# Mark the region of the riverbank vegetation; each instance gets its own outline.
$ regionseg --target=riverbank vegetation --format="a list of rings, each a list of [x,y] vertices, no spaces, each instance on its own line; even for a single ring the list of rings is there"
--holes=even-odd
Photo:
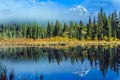
[[[47,26],[41,26],[36,23],[32,24],[4,24],[0,25],[0,39],[3,40],[3,41],[13,39],[11,40],[28,39],[35,39],[44,41],[44,39],[46,40],[47,38],[48,42],[53,39],[53,42],[58,38],[58,41],[60,41],[60,36],[61,37],[62,42],[63,41],[67,39],[67,41],[73,40],[88,41],[92,40],[97,41],[119,41],[120,37],[120,26],[119,20],[115,20],[118,18],[116,17],[120,17],[120,13],[119,16],[116,11],[116,9],[112,14],[108,15],[104,12],[102,8],[101,7],[100,13],[99,11],[97,18],[95,15],[94,18],[89,17],[89,19],[87,25],[84,25],[81,19],[79,23],[75,23],[72,21],[71,20],[69,24],[63,23],[65,24],[60,23],[57,19],[55,23],[51,22],[48,22]]]
[[[89,45],[120,45],[120,41],[119,40],[117,41],[111,41],[99,40],[101,41],[95,40],[79,40],[75,38],[71,39],[64,37],[50,37],[52,38],[37,39],[31,39],[33,38],[29,39],[14,39],[0,40],[0,47],[5,47],[3,48],[8,47],[33,47],[31,46],[38,47],[46,47],[57,48],[62,47],[73,46],[77,46],[82,45],[80,46]]]

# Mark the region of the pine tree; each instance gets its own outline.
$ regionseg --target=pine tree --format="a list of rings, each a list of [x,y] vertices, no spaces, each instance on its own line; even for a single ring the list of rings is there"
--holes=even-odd
[[[97,28],[96,21],[96,17],[94,15],[93,24],[93,29],[92,33],[93,37],[92,35],[92,40],[96,40],[97,38]]]
[[[31,34],[30,30],[30,26],[28,26],[27,29],[27,38],[30,38],[30,32]]]
[[[83,33],[82,32],[84,27],[85,27],[81,19],[79,25],[80,25],[79,30],[80,39],[81,41],[84,37]]]
[[[69,31],[68,26],[65,22],[63,28],[62,32],[62,36],[67,37],[68,33],[68,29]]]
[[[35,22],[33,26],[32,33],[32,35],[33,39],[37,39],[37,28],[38,26],[36,22]]]
[[[80,22],[80,26],[83,26],[83,23],[81,19]]]
[[[33,38],[33,32],[31,24],[30,26],[30,32],[29,30],[30,34],[30,38]]]
[[[89,20],[87,26],[87,39],[91,39],[92,35],[91,33],[93,32],[91,32],[92,28],[92,21],[90,16],[89,15]]]
[[[27,29],[28,25],[26,24],[24,24],[22,28],[23,28],[22,32],[23,30],[23,37],[26,38],[27,36]]]
[[[47,37],[50,37],[48,38],[52,37],[52,27],[50,23],[48,21],[47,30]]]
[[[16,32],[14,24],[12,27],[13,27],[12,32],[12,37],[15,38],[16,38]]]
[[[103,8],[101,8],[100,12],[98,14],[98,39],[101,40],[103,39],[103,25],[104,27],[103,18]]]
[[[63,31],[64,32],[68,32],[68,26],[65,22],[64,24],[62,32]]]
[[[80,40],[82,40],[82,26],[81,26],[78,24],[76,24],[76,32],[75,30],[76,34],[76,38]]]
[[[115,40],[117,38],[116,31],[116,30],[115,17],[116,13],[112,13],[111,21],[112,29],[112,36]]]
[[[107,28],[108,22],[107,17],[104,11],[103,20],[103,34],[104,38],[108,36],[107,33]]]
[[[69,30],[69,38],[73,38],[74,36],[74,22],[72,21],[70,21]]]
[[[54,36],[60,36],[62,31],[61,25],[57,19],[54,27]]]
[[[106,31],[108,39],[110,40],[111,36],[111,30],[112,26],[111,23],[111,19],[109,15],[108,20],[107,31]]]

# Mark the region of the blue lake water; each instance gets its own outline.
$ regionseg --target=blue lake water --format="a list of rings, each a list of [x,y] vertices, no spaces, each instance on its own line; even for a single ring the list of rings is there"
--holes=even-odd
[[[86,46],[82,47],[83,46],[79,46],[77,47],[70,47],[61,49],[47,48],[31,47],[17,48],[1,48],[0,51],[0,63],[3,65],[0,67],[6,67],[6,74],[7,80],[10,80],[10,72],[13,71],[14,75],[13,79],[11,80],[120,80],[120,46],[88,46],[90,47]],[[2,74],[1,72],[0,75]]]

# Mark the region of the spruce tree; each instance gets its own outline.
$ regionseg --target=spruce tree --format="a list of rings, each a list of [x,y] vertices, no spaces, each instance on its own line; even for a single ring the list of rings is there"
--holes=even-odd
[[[65,22],[63,28],[62,32],[62,36],[67,37],[68,33],[68,29],[69,31],[68,26]]]
[[[59,36],[61,33],[61,26],[58,20],[57,19],[54,27],[54,36]]]
[[[38,26],[36,22],[35,22],[33,26],[32,33],[32,35],[33,39],[37,39],[37,28]]]
[[[93,29],[92,33],[93,37],[92,35],[92,40],[96,40],[97,38],[97,28],[96,21],[96,17],[94,15],[93,22]]]
[[[47,37],[50,37],[48,38],[52,37],[52,28],[50,22],[48,22],[47,29]]]
[[[73,38],[74,36],[74,22],[72,21],[70,21],[69,30],[69,38]]]
[[[106,31],[108,39],[110,40],[111,36],[111,30],[112,26],[111,23],[111,19],[109,15],[108,20],[107,31]]]
[[[103,39],[103,25],[104,27],[103,18],[103,8],[101,8],[100,12],[98,14],[98,39],[101,40]]]
[[[91,39],[92,35],[92,31],[91,33],[92,27],[92,21],[90,16],[89,15],[89,20],[87,26],[87,39]]]
[[[116,25],[115,20],[116,13],[112,13],[111,19],[112,29],[112,36],[115,40],[117,37],[116,33],[117,33],[116,29]]]

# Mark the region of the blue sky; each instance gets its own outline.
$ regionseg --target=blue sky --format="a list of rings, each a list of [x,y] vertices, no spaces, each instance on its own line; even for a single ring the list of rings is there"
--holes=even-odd
[[[113,12],[114,8],[115,9],[118,11],[120,10],[119,3],[120,5],[120,0],[0,0],[0,22],[5,21],[13,21],[11,20],[20,21],[42,21],[55,20],[57,19],[63,21],[67,21],[71,20],[76,21],[83,20],[84,22],[87,21],[88,17],[88,16],[93,15],[97,15],[98,11],[102,6],[107,14]]]

